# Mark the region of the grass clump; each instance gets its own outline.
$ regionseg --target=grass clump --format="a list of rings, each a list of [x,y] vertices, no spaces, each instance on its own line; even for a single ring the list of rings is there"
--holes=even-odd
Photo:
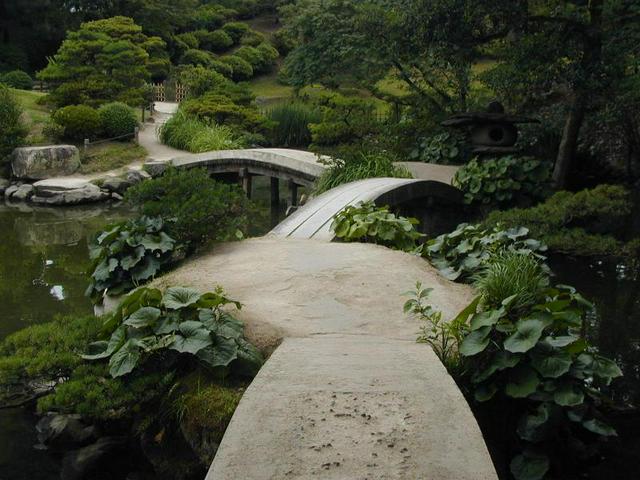
[[[159,139],[165,144],[180,150],[184,150],[194,153],[200,153],[208,151],[242,148],[244,146],[242,142],[235,134],[233,130],[228,127],[215,124],[209,124],[188,115],[180,111],[159,128]]]
[[[346,183],[369,178],[382,177],[413,178],[411,173],[403,167],[399,167],[394,164],[395,159],[385,152],[366,151],[358,150],[354,151],[344,150],[339,154],[342,158],[332,158],[329,160],[321,160],[328,166],[323,174],[317,181],[315,187],[315,192],[319,194]]]
[[[312,142],[312,136],[309,127],[309,123],[316,123],[320,122],[322,117],[320,112],[313,107],[300,102],[292,103],[278,105],[267,111],[267,118],[273,122],[273,126],[270,131],[270,138],[272,146],[297,147],[306,147]]]
[[[123,167],[137,161],[142,161],[146,158],[148,153],[144,147],[131,142],[106,142],[90,148],[87,154],[83,156],[79,173],[88,174],[107,171]]]

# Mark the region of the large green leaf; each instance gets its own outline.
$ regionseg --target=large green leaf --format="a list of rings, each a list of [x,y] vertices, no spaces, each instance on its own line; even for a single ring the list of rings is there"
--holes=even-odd
[[[480,328],[494,325],[505,315],[505,310],[501,308],[501,309],[477,313],[471,318],[470,326],[472,331],[474,331]]]
[[[546,424],[550,417],[551,405],[547,403],[541,403],[533,414],[526,414],[522,416],[518,423],[517,431],[518,435],[521,439],[533,442],[541,441],[543,433],[543,426]]]
[[[237,358],[238,349],[235,341],[222,338],[217,338],[214,345],[211,345],[197,352],[197,357],[208,366],[212,368],[225,367]]]
[[[468,334],[463,340],[460,346],[460,353],[464,356],[473,356],[485,350],[490,341],[491,327],[482,327]]]
[[[554,401],[559,405],[567,407],[568,406],[578,406],[584,402],[584,393],[580,388],[570,381],[567,381],[560,384],[554,393]]]
[[[139,262],[145,255],[145,249],[143,246],[139,246],[134,249],[132,253],[123,257],[120,261],[120,264],[124,270],[129,270],[139,263]]]
[[[160,335],[173,333],[178,330],[180,323],[180,317],[179,312],[172,311],[167,313],[160,318],[153,328],[155,334]]]
[[[242,337],[244,330],[244,324],[225,312],[220,312],[216,315],[213,311],[204,309],[199,309],[199,320],[213,333],[218,336],[221,336],[226,338],[235,339]]]
[[[514,398],[524,398],[535,392],[540,383],[540,379],[536,373],[532,368],[525,366],[519,366],[509,372],[508,381],[505,388],[505,393]]]
[[[159,260],[150,255],[146,255],[143,260],[138,263],[131,271],[130,273],[133,280],[138,283],[142,281],[147,280],[154,276],[158,271],[160,269],[161,263]]]
[[[205,328],[201,322],[193,321],[187,321],[180,324],[173,343],[170,348],[181,353],[189,353],[194,355],[203,349],[213,344],[213,342],[209,331]]]
[[[131,314],[123,323],[128,326],[135,328],[141,328],[150,327],[154,325],[160,316],[161,312],[158,308],[152,307],[142,307]]]
[[[617,433],[614,428],[607,424],[599,420],[594,418],[594,419],[587,420],[582,423],[583,427],[588,430],[599,435],[606,436],[617,436]]]
[[[497,386],[492,383],[488,384],[484,383],[477,386],[474,392],[474,397],[476,401],[480,402],[484,402],[490,400],[494,396],[497,391]]]
[[[196,304],[201,297],[201,293],[195,289],[184,287],[172,287],[167,289],[164,295],[163,300],[164,305],[169,309],[176,310]]]
[[[599,355],[594,355],[594,359],[591,367],[594,375],[605,381],[608,385],[612,379],[622,376],[622,371],[614,361]]]
[[[540,454],[535,454],[528,452],[522,454],[515,457],[510,464],[510,470],[516,480],[542,480],[549,469],[549,460],[547,456]]]
[[[532,365],[543,377],[552,378],[557,378],[568,372],[572,364],[572,358],[570,354],[565,351],[554,349],[541,349],[530,354]]]
[[[89,361],[103,359],[109,357],[110,353],[107,353],[107,350],[109,342],[107,341],[96,341],[98,342],[93,342],[88,345],[87,349],[85,354],[81,355],[82,358]]]
[[[264,360],[258,349],[242,338],[237,340],[238,350],[238,359],[233,365],[233,370],[235,374],[253,377],[257,374]]]
[[[141,355],[140,350],[134,340],[130,339],[118,350],[112,356],[109,363],[111,376],[115,378],[128,374],[136,367]]]
[[[175,243],[175,241],[164,232],[160,232],[158,235],[148,234],[143,237],[139,242],[145,249],[153,251],[157,250],[163,253],[173,250]]]
[[[475,383],[480,383],[492,376],[495,372],[514,367],[519,363],[521,357],[517,354],[512,354],[506,351],[499,351],[492,359],[488,366],[483,370],[475,372],[472,377],[472,381]]]
[[[513,353],[525,353],[534,347],[540,338],[545,327],[545,323],[537,318],[531,318],[529,319],[521,319],[516,325],[516,331],[504,341],[504,348]]]

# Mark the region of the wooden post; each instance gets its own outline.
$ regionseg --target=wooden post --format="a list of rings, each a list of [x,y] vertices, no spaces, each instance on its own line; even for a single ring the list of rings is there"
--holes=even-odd
[[[291,205],[293,206],[297,206],[298,204],[298,186],[293,180],[289,180],[289,186],[291,197]]]
[[[280,201],[279,188],[279,179],[276,177],[270,177],[271,188],[270,203],[272,221],[277,221],[279,214]]]
[[[139,144],[139,135],[140,129],[137,125],[134,130],[134,140],[136,144]]]
[[[141,123],[144,124],[145,120],[145,113],[146,107],[144,105],[140,108],[142,108]]]
[[[89,139],[85,138],[84,141],[84,154],[86,155],[88,150],[89,144]]]
[[[249,199],[251,198],[252,188],[252,181],[251,176],[247,168],[241,168],[239,172],[239,176],[241,183],[242,187],[246,194]]]

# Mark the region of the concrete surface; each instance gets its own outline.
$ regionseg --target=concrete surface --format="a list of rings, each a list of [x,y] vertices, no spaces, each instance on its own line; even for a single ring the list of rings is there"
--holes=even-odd
[[[458,166],[453,166],[433,164],[418,162],[396,162],[395,165],[401,166],[407,169],[412,174],[415,179],[423,179],[437,181],[451,185],[456,172],[462,167]]]
[[[221,284],[229,296],[245,304],[237,316],[245,321],[247,337],[266,351],[276,349],[241,400],[208,475],[207,480],[350,479],[405,479],[410,480],[497,479],[478,426],[460,392],[429,346],[415,344],[419,321],[402,315],[403,292],[412,288],[417,279],[433,289],[429,301],[451,319],[474,297],[470,287],[449,282],[419,257],[373,245],[335,243],[266,237],[221,245],[191,260],[154,282],[156,286],[188,285],[206,292]]]

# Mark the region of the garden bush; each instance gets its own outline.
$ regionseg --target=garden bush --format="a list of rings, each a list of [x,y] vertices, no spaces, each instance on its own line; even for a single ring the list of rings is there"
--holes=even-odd
[[[575,193],[563,191],[556,193],[546,201],[534,207],[491,212],[483,222],[484,227],[492,228],[501,223],[506,229],[519,225],[526,226],[534,237],[546,243],[553,252],[587,256],[594,255],[625,255],[625,249],[622,241],[618,239],[626,236],[625,227],[628,223],[633,208],[629,191],[622,186],[610,185],[601,185],[593,189],[588,189]]]
[[[232,371],[240,375],[255,376],[262,363],[262,357],[256,348],[244,339],[244,325],[223,308],[233,303],[239,310],[242,305],[227,298],[219,287],[215,292],[202,294],[196,290],[184,287],[171,287],[162,292],[156,289],[142,288],[130,294],[123,300],[114,314],[106,320],[103,329],[110,336],[89,345],[83,359],[93,361],[108,360],[110,376],[114,378],[121,377],[143,367],[145,363],[165,363],[169,365],[179,362],[181,357],[191,360],[223,377]]]
[[[220,61],[228,65],[232,68],[233,72],[231,78],[235,81],[242,81],[251,79],[254,75],[253,68],[250,63],[245,60],[244,59],[234,55],[229,55],[220,58]]]
[[[0,83],[0,165],[5,157],[12,153],[14,149],[23,145],[28,133],[26,126],[22,122],[21,117],[23,110],[10,90],[5,86]]]
[[[312,141],[309,124],[321,121],[321,114],[315,107],[299,102],[290,103],[281,104],[271,108],[266,112],[266,117],[271,121],[273,125],[269,130],[269,138],[272,146],[281,147],[307,147]]]
[[[550,184],[551,166],[548,162],[544,162],[531,157],[525,157],[503,156],[505,157],[482,159],[474,158],[456,173],[453,183],[464,192],[465,203],[470,204],[482,205],[495,204],[499,206],[512,206],[522,203],[528,203],[545,198],[550,192]]]
[[[29,74],[23,71],[19,70],[16,70],[0,75],[0,82],[5,84],[12,88],[26,90],[31,90],[33,87],[33,81]]]
[[[97,110],[100,117],[103,129],[105,135],[110,138],[128,135],[133,136],[136,127],[138,127],[138,122],[135,111],[126,104],[119,102],[113,102],[102,106]]]
[[[425,322],[420,340],[430,344],[457,381],[473,396],[472,406],[477,413],[490,405],[503,416],[501,438],[508,439],[511,458],[510,470],[516,480],[540,480],[552,469],[563,478],[561,473],[567,464],[573,464],[570,471],[577,471],[590,457],[594,457],[601,438],[617,435],[615,430],[606,423],[602,408],[606,402],[606,386],[622,373],[615,362],[602,356],[582,337],[583,325],[592,306],[570,286],[549,287],[544,271],[534,258],[511,252],[503,253],[492,259],[476,284],[480,294],[451,322],[442,322],[442,314],[426,303],[429,291],[418,286],[405,305],[405,311],[415,314]]]
[[[86,105],[71,105],[57,110],[52,117],[54,122],[60,125],[64,128],[64,137],[71,140],[77,141],[81,141],[85,139],[95,139],[101,136],[103,132],[101,117],[96,110]]]
[[[180,59],[180,64],[185,65],[195,65],[207,67],[211,67],[215,61],[215,57],[209,52],[204,50],[196,49],[188,49],[183,54]]]
[[[175,36],[174,39],[178,47],[184,50],[195,49],[199,49],[200,45],[200,41],[199,37],[196,32],[185,32]]]
[[[64,138],[65,130],[63,126],[58,124],[51,120],[50,120],[43,125],[42,132],[43,136],[52,141],[59,141]]]
[[[544,243],[531,237],[527,228],[514,226],[510,228],[504,228],[499,223],[491,228],[483,228],[479,225],[471,225],[464,223],[458,226],[453,232],[441,235],[425,243],[422,248],[422,255],[426,258],[448,279],[460,281],[467,280],[479,272],[487,263],[492,256],[504,250],[512,251],[518,254],[532,256],[540,261],[545,261],[544,252],[548,249]]]
[[[267,131],[269,125],[267,120],[255,107],[251,106],[238,105],[230,98],[224,94],[219,94],[214,91],[211,91],[197,99],[190,100],[183,103],[182,110],[186,115],[195,117],[208,123],[215,123],[233,127],[240,131],[255,132]]]
[[[275,62],[279,55],[276,49],[267,43],[262,43],[256,47],[248,46],[242,46],[234,52],[234,55],[247,61],[252,66],[254,74],[264,73],[269,72],[275,64]]]
[[[143,214],[150,216],[161,216],[171,220],[167,225],[168,233],[191,251],[212,241],[224,241],[236,238],[237,232],[245,228],[250,204],[241,188],[236,185],[230,185],[211,179],[206,169],[196,169],[182,170],[170,169],[163,176],[138,184],[126,191],[125,200],[130,204],[139,208]]]
[[[239,43],[240,40],[244,34],[250,30],[250,27],[246,23],[240,22],[229,22],[222,26],[222,30],[230,36],[235,44]]]
[[[266,41],[265,35],[261,33],[254,30],[249,30],[251,31],[246,32],[241,39],[240,44],[255,47]]]
[[[222,27],[225,21],[235,16],[237,12],[217,4],[204,4],[197,8],[190,20],[190,24],[197,29],[202,29],[212,31]]]
[[[194,35],[199,39],[199,48],[205,50],[218,53],[228,50],[234,43],[233,39],[223,30],[217,30],[210,32],[203,30],[194,32]]]
[[[222,75],[228,79],[233,79],[233,66],[230,64],[220,60],[216,60],[211,63],[210,67],[213,71],[218,73]]]
[[[336,187],[342,184],[373,177],[388,177],[411,178],[411,174],[405,168],[394,166],[395,159],[385,152],[365,151],[357,149],[355,150],[346,150],[338,151],[335,156],[327,160],[321,159],[321,163],[327,164],[327,169],[316,182],[314,190],[318,194]]]
[[[86,293],[95,303],[99,303],[105,293],[116,296],[128,291],[152,279],[160,271],[167,268],[174,260],[177,247],[176,241],[167,234],[164,222],[161,217],[144,217],[110,226],[96,236],[90,246],[90,257],[92,261],[89,271],[91,282]]]
[[[334,217],[331,227],[337,238],[345,242],[375,243],[399,250],[410,251],[416,249],[416,243],[423,235],[415,230],[415,226],[419,223],[417,219],[398,216],[391,212],[387,206],[378,207],[372,202],[363,202],[358,205],[348,206]]]
[[[226,126],[221,126],[214,123],[206,123],[193,116],[186,113],[186,110],[181,110],[169,120],[160,127],[159,134],[161,141],[165,144],[177,149],[184,150],[194,153],[199,153],[208,151],[243,148],[243,143],[232,129]]]

